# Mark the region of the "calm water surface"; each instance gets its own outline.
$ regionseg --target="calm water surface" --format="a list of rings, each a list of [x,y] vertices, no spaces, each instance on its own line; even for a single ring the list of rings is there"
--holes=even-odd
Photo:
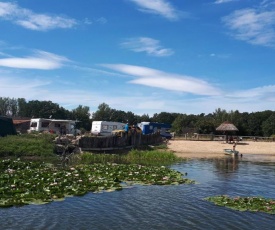
[[[71,197],[62,202],[54,202],[44,205],[32,205],[16,208],[0,209],[0,229],[24,229],[28,230],[35,229],[108,229],[140,229],[144,230],[151,229],[242,229],[275,229],[275,215],[260,213],[240,212],[217,206],[204,200],[208,196],[220,195],[241,196],[261,196],[275,199],[275,163],[262,163],[250,162],[240,159],[224,158],[217,160],[190,160],[170,167],[184,173],[188,173],[187,178],[196,180],[199,184],[191,185],[167,186],[135,186],[116,192],[95,194],[90,193],[82,197]]]

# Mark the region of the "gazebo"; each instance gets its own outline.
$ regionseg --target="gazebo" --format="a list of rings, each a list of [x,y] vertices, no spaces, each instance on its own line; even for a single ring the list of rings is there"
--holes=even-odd
[[[226,137],[226,143],[228,143],[228,135],[229,133],[233,133],[237,131],[239,131],[235,125],[227,121],[224,122],[219,126],[216,128],[216,131],[220,131],[225,133]]]

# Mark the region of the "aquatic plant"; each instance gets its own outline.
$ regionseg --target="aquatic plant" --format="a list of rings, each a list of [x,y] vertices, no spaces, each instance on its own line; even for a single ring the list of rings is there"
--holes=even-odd
[[[68,196],[80,196],[90,192],[97,192],[121,190],[123,187],[134,184],[151,185],[175,185],[187,183],[194,183],[194,181],[182,177],[183,173],[164,167],[144,166],[132,164],[131,165],[115,164],[103,164],[77,165],[73,167],[59,168],[55,167],[51,164],[35,162],[25,162],[19,160],[4,160],[0,161],[0,207],[4,207],[17,206],[31,204],[41,204],[50,202],[56,200],[61,200]]]
[[[230,197],[226,195],[223,195],[219,196],[209,197],[205,199],[213,203],[220,206],[224,206],[235,210],[241,211],[260,212],[264,212],[270,214],[275,214],[275,200],[263,198],[264,197],[240,197],[230,198]]]
[[[134,149],[129,152],[130,153],[124,154],[102,154],[88,153],[84,153],[80,155],[80,162],[89,164],[90,163],[105,163],[109,162],[116,163],[134,164],[149,165],[153,165],[157,166],[166,165],[170,165],[176,162],[182,161],[183,159],[182,158],[178,158],[173,152],[164,150],[138,150]]]

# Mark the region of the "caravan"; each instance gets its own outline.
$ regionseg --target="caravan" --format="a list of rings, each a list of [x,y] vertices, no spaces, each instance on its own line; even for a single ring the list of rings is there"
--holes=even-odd
[[[167,139],[171,139],[172,136],[169,131],[171,129],[171,125],[169,124],[153,122],[142,122],[137,124],[140,129],[141,129],[143,134],[150,134],[159,132],[161,136],[167,138]]]
[[[33,131],[36,131],[41,132],[46,131],[62,135],[69,134],[79,135],[80,133],[81,132],[77,129],[75,127],[77,121],[71,120],[52,119],[36,118],[35,119],[31,119],[30,124],[30,128],[28,131],[29,133]]]
[[[115,130],[123,130],[126,124],[125,123],[109,121],[94,121],[93,120],[92,125],[91,133],[95,135],[101,136],[105,136],[112,135],[112,131]]]

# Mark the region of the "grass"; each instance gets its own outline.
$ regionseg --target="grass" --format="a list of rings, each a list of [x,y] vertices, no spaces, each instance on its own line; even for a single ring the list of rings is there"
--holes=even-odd
[[[56,136],[49,134],[23,134],[25,135],[9,136],[1,138],[0,139],[0,157],[12,157],[33,156],[37,156],[41,157],[54,156],[54,147],[53,140]]]
[[[119,154],[104,154],[88,153],[84,153],[80,155],[80,162],[83,163],[89,164],[96,163],[108,163],[106,162],[115,163],[133,164],[148,165],[152,165],[156,166],[165,165],[170,165],[179,161],[183,159],[177,157],[174,153],[170,151],[165,150],[161,149],[165,147],[161,146],[160,145],[160,149],[153,149],[141,150],[133,149],[127,153]]]

